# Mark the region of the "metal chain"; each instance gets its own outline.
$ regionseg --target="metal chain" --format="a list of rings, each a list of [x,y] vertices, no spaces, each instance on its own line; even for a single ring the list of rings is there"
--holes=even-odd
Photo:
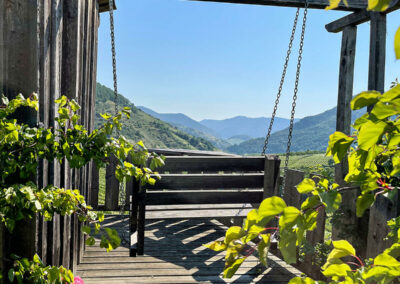
[[[118,97],[117,70],[116,63],[115,33],[114,32],[114,16],[113,12],[114,8],[114,0],[109,0],[109,4],[110,26],[111,48],[112,54],[113,81],[114,85],[114,97],[115,111],[115,115],[117,115],[119,110],[118,109],[119,102]],[[124,215],[126,199],[125,187],[124,182],[119,182],[119,203],[121,207],[120,214],[122,223],[124,220]],[[129,244],[129,233],[127,237],[127,232],[123,229],[121,237],[121,243],[124,245]],[[121,135],[117,127],[116,132],[118,137]]]
[[[291,116],[289,129],[287,146],[286,153],[284,170],[284,174],[282,188],[284,190],[286,182],[286,178],[289,160],[289,156],[290,152],[292,137],[293,132],[294,120],[296,105],[298,89],[299,82],[300,78],[301,66],[303,50],[307,19],[308,9],[308,4],[306,1],[304,12],[302,28],[299,51],[297,67],[296,73],[296,77],[294,91],[292,105]]]
[[[118,93],[117,78],[116,57],[115,43],[114,24],[114,16],[113,12],[114,8],[114,0],[109,0],[109,5],[110,25],[110,33],[111,41],[112,61],[113,74],[114,92],[115,113],[116,116],[118,113]],[[119,131],[117,128],[117,133],[119,137]]]
[[[300,9],[299,7],[296,12],[291,35],[288,48],[286,57],[281,78],[277,96],[275,102],[274,107],[269,126],[267,134],[265,140],[262,152],[262,155],[265,155],[268,145],[271,134],[274,121],[278,107],[286,75],[289,62],[295,34],[297,27],[298,20]]]

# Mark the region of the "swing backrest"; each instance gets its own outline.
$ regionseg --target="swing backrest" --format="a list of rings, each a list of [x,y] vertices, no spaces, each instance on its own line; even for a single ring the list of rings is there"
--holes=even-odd
[[[162,178],[153,186],[146,186],[145,205],[168,205],[191,204],[230,204],[259,203],[264,197],[273,194],[264,191],[273,189],[278,174],[279,160],[268,156],[246,157],[214,156],[170,156],[166,158],[165,166],[159,169]]]

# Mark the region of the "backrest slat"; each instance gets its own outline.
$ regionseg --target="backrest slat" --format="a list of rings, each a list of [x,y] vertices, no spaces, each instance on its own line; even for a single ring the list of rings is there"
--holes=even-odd
[[[241,157],[219,156],[211,156],[213,157],[205,156],[196,157],[186,156],[180,157],[166,157],[165,163],[164,167],[157,169],[160,172],[169,172],[173,173],[186,172],[190,173],[193,172],[217,172],[221,171],[232,172],[250,172],[263,171],[265,158],[264,156],[254,157]]]
[[[222,195],[220,191],[183,191],[175,192],[171,191],[167,192],[148,192],[146,195],[146,205],[168,205],[191,204],[233,204],[254,203],[258,203],[262,201],[263,195],[263,190],[241,191],[224,191]]]
[[[264,173],[253,173],[249,174],[167,174],[161,175],[161,180],[157,181],[154,186],[146,186],[147,189],[163,189],[178,190],[201,189],[228,189],[236,188],[234,189],[245,188],[263,188],[264,177]]]

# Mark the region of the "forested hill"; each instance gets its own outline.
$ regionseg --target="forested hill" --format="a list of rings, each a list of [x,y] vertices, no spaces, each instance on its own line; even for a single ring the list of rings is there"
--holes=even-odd
[[[125,121],[121,134],[135,142],[142,140],[147,147],[156,148],[175,148],[184,149],[215,150],[215,147],[208,141],[201,138],[195,137],[177,129],[169,124],[164,122],[149,115],[137,108],[127,99],[121,95],[119,95],[119,107],[121,108],[127,106],[132,109],[132,114],[131,119]],[[96,91],[96,117],[95,124],[97,128],[105,120],[99,115],[105,113],[114,114],[114,94],[112,90],[98,83],[97,82]]]
[[[330,134],[331,134],[335,131],[336,123],[336,107],[317,115],[306,117],[294,124],[293,137],[291,145],[291,151],[295,152],[311,150],[325,151],[328,144]],[[250,154],[261,153],[265,137],[252,139],[230,147],[228,149],[229,152],[240,154]],[[288,128],[285,129],[272,134],[269,141],[268,153],[283,153],[286,151],[288,136]],[[363,114],[364,110],[359,110],[352,113],[352,119],[353,121]]]

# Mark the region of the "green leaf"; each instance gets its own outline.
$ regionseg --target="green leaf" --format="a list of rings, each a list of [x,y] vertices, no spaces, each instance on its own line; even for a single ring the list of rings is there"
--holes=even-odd
[[[362,108],[368,106],[372,105],[378,102],[380,97],[381,97],[381,93],[376,91],[365,91],[367,92],[363,92],[354,97],[351,102],[351,106],[352,110],[357,110]]]
[[[267,265],[268,253],[270,245],[270,234],[262,234],[261,236],[261,240],[258,245],[258,251],[260,262],[266,267]]]
[[[15,273],[14,269],[10,269],[8,272],[8,278],[11,283],[14,282]]]
[[[305,211],[306,210],[313,208],[320,204],[321,204],[321,202],[319,196],[314,196],[316,195],[309,197],[303,202],[301,206],[301,210]]]
[[[105,114],[101,114],[101,117],[106,120],[109,120],[112,116],[106,113]]]
[[[280,231],[279,249],[281,252],[285,261],[289,264],[296,263],[297,261],[297,235],[295,231],[290,228],[286,228],[286,229]]]
[[[400,99],[396,99],[386,103],[381,101],[377,102],[373,108],[371,112],[376,118],[380,119],[384,119],[395,115],[399,113],[400,107]]]
[[[376,122],[369,120],[361,127],[359,132],[358,139],[358,144],[360,149],[367,151],[380,140],[386,129],[387,125],[385,122],[381,121],[376,121]]]
[[[288,283],[289,284],[314,284],[316,283],[313,279],[306,277],[307,278],[298,277],[294,277],[296,278],[292,278]]]
[[[333,276],[343,277],[347,276],[347,272],[352,270],[351,269],[350,266],[346,264],[333,264],[329,266],[328,267],[328,268],[323,271],[324,276],[329,277],[335,277]]]
[[[327,156],[332,156],[336,164],[338,163],[345,157],[350,146],[353,142],[354,140],[355,139],[343,133],[337,131],[331,135],[330,134],[328,147],[326,153]]]
[[[368,6],[367,10],[375,11],[378,12],[382,12],[388,9],[392,0],[368,0]]]
[[[82,226],[81,230],[82,230],[83,233],[89,235],[91,231],[91,228],[88,226]]]
[[[43,263],[41,259],[38,255],[39,254],[35,254],[33,258],[33,260],[35,263],[43,265]]]
[[[340,193],[336,191],[328,191],[320,194],[321,199],[324,204],[326,207],[326,212],[328,213],[332,213],[339,209],[339,207],[342,201],[342,197]]]
[[[396,59],[400,59],[400,27],[399,27],[396,32],[394,42],[394,46]]]
[[[336,9],[339,5],[341,1],[342,0],[329,0],[329,4],[331,4],[325,8],[325,10],[329,10]]]
[[[90,238],[87,238],[85,242],[87,244],[85,245],[92,246],[95,244],[95,239],[92,237],[88,237]]]
[[[227,246],[224,242],[220,241],[214,241],[213,243],[209,244],[203,244],[203,246],[208,248],[214,251],[218,251],[217,252],[226,250],[227,248]]]
[[[262,217],[275,216],[281,214],[284,209],[286,205],[285,201],[281,198],[276,196],[274,196],[264,200],[260,205],[258,211],[259,216]]]
[[[374,203],[375,199],[373,194],[365,194],[358,196],[356,203],[356,211],[357,217],[362,217],[363,213],[364,215],[365,210],[369,209],[372,205]]]
[[[297,191],[301,194],[306,194],[313,191],[315,188],[315,184],[314,180],[313,180],[309,178],[305,178],[301,183],[297,185]]]
[[[400,262],[398,261],[393,257],[387,254],[384,253],[379,255],[374,259],[374,265],[384,266],[391,267],[400,267]]]
[[[256,223],[259,218],[258,211],[257,209],[252,209],[247,215],[244,226],[244,230],[249,230],[252,225],[256,224]]]
[[[284,228],[288,226],[292,226],[297,220],[301,213],[298,209],[292,206],[290,206],[285,208],[282,215],[279,220],[279,226],[282,228]]]
[[[229,245],[231,241],[239,239],[245,235],[246,234],[244,230],[241,227],[237,226],[231,226],[227,231],[225,236],[224,243],[227,245]]]
[[[228,267],[225,268],[224,271],[223,277],[226,278],[231,278],[235,273],[241,265],[245,259],[246,258],[238,258],[237,260],[233,262],[233,264]]]
[[[56,283],[54,282],[59,281],[60,276],[60,272],[58,268],[59,267],[53,267],[49,269],[49,277],[50,283]]]
[[[356,254],[354,247],[347,241],[345,240],[341,240],[337,241],[332,241],[334,248],[331,252],[328,257],[328,261],[333,258],[339,258],[347,256],[352,256]]]

